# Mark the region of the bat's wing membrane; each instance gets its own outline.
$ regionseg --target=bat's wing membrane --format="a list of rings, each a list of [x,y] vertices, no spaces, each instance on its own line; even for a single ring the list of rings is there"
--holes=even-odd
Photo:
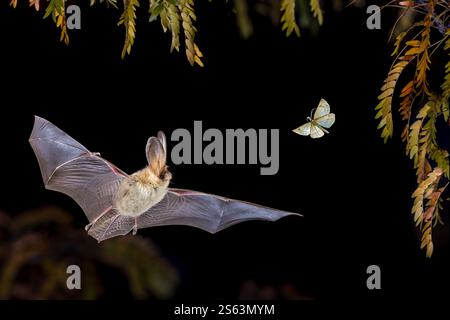
[[[299,214],[269,208],[250,203],[199,192],[189,190],[175,189],[170,189],[164,199],[138,218],[138,227],[142,228],[167,225],[187,225],[203,229],[211,233],[215,233],[240,222],[251,220],[262,220],[275,221],[286,216]]]
[[[79,143],[64,132],[46,120],[36,116],[33,129],[29,141],[37,157],[40,166],[42,177],[45,183],[47,183],[54,172],[56,168],[71,160],[89,152],[86,148]]]
[[[112,210],[113,199],[120,182],[127,175],[119,169],[99,156],[90,152],[82,145],[51,123],[44,119],[35,116],[35,124],[29,141],[37,157],[44,182],[47,189],[62,192],[73,198],[84,211],[89,221],[93,222],[103,214]]]

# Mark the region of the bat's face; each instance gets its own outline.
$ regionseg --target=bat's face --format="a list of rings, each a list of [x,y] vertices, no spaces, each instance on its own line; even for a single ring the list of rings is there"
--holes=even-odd
[[[142,214],[161,201],[167,193],[168,187],[172,176],[166,165],[166,141],[163,133],[159,131],[158,138],[152,136],[148,141],[146,149],[147,157],[149,163],[147,167],[122,180],[115,198],[115,207],[121,215],[136,217]]]

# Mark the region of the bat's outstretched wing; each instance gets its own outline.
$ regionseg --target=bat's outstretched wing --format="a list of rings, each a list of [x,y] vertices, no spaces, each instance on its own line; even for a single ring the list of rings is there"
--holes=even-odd
[[[226,228],[238,223],[250,220],[262,220],[275,221],[283,217],[290,215],[296,215],[301,216],[300,214],[277,210],[255,204],[231,199],[214,195],[189,190],[175,189],[171,188],[161,202],[151,208],[137,219],[138,227],[141,228],[166,225],[187,225],[203,229],[211,233],[215,233]]]
[[[113,221],[118,223],[117,214],[113,209],[113,199],[120,182],[126,175],[125,173],[98,155],[90,152],[86,148],[54,125],[43,118],[35,117],[34,127],[29,141],[37,157],[46,189],[62,192],[73,198],[83,210],[91,223],[110,218],[105,224]],[[128,233],[132,228],[120,230],[124,234]]]
[[[258,205],[194,191],[177,189],[170,189],[163,200],[135,219],[129,216],[120,215],[114,207],[114,198],[121,181],[128,175],[98,155],[89,151],[83,146],[54,125],[44,119],[36,117],[34,127],[29,141],[37,157],[46,188],[64,193],[71,197],[78,203],[85,213],[90,223],[89,235],[100,241],[129,233],[136,226],[140,228],[167,225],[190,225],[214,233],[237,223],[249,220],[264,220],[275,221],[285,216],[298,214],[276,210]],[[165,152],[165,141],[162,134],[159,138]]]

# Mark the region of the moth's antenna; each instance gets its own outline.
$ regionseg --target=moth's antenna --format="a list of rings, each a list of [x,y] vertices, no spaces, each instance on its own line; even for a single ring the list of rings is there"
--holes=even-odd
[[[313,108],[311,111],[310,116],[306,119],[309,121],[313,120],[312,119],[313,113],[315,109],[316,111],[316,108]]]

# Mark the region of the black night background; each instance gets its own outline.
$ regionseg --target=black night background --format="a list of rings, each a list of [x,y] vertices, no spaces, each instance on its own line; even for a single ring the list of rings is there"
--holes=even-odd
[[[340,12],[327,11],[324,24],[315,35],[305,30],[301,38],[287,37],[267,19],[254,15],[255,34],[247,40],[240,38],[231,6],[224,1],[197,1],[197,40],[203,49],[205,68],[190,67],[183,54],[169,54],[170,35],[161,32],[159,22],[148,24],[146,9],[139,9],[136,41],[131,54],[122,61],[123,28],[116,26],[121,12],[99,5],[89,8],[87,0],[82,3],[82,29],[70,32],[70,46],[59,42],[59,32],[52,22],[22,3],[15,11],[4,0],[0,5],[0,37],[2,45],[0,59],[2,110],[0,131],[2,151],[1,164],[2,174],[0,210],[13,219],[24,211],[60,207],[73,218],[70,228],[81,231],[88,222],[83,212],[71,198],[44,188],[35,156],[28,142],[34,115],[46,118],[92,151],[97,152],[126,172],[131,173],[145,166],[144,147],[148,137],[163,129],[168,135],[177,128],[193,129],[194,120],[203,120],[203,128],[256,128],[280,128],[280,169],[275,176],[260,176],[259,165],[174,165],[168,160],[173,175],[172,186],[208,192],[303,214],[303,218],[287,217],[276,222],[249,221],[214,234],[186,226],[157,227],[139,230],[138,235],[150,241],[176,273],[178,280],[171,294],[162,298],[213,300],[258,299],[323,299],[328,300],[448,297],[450,279],[448,202],[442,214],[445,223],[435,231],[435,250],[431,259],[426,259],[410,212],[415,184],[414,171],[399,138],[400,125],[394,126],[396,135],[385,145],[379,135],[374,117],[380,87],[390,66],[389,27],[396,18],[387,11],[382,16],[382,30],[367,30],[365,23],[367,16],[364,9],[349,6]],[[301,125],[322,96],[329,102],[337,120],[327,136],[315,140],[294,134],[291,130]],[[131,298],[135,296],[120,268],[99,263],[95,267],[101,279],[98,298]],[[2,291],[3,298],[60,299],[77,297],[70,293],[38,295],[30,288],[29,295]],[[375,264],[381,267],[381,290],[368,290],[366,267]],[[75,241],[63,254],[66,260],[83,265]],[[23,283],[34,278],[25,270],[15,276]],[[141,297],[152,299],[159,298],[150,291]],[[13,241],[10,234],[3,233],[3,241]],[[103,246],[92,239],[88,239],[92,246]]]

